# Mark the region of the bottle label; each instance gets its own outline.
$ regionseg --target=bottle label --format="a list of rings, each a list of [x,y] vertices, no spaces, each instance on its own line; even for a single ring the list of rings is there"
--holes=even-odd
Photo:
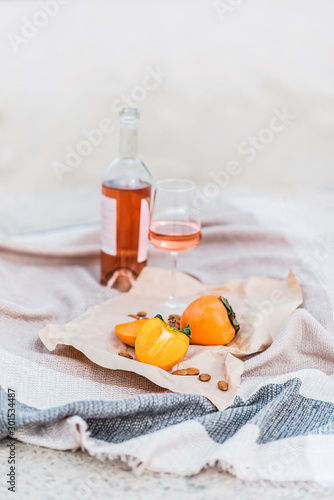
[[[116,199],[109,197],[105,195],[102,195],[101,220],[101,225],[100,238],[101,250],[105,253],[116,257],[117,251],[117,204]]]
[[[149,220],[149,207],[147,199],[143,198],[141,199],[140,222],[139,233],[138,252],[137,259],[138,263],[146,261],[148,257],[148,242]]]

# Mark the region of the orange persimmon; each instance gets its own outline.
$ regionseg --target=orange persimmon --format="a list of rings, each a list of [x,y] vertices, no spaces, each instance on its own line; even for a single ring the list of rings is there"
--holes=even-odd
[[[119,324],[115,326],[115,332],[119,339],[123,341],[127,345],[134,347],[136,338],[140,330],[143,326],[148,320],[144,319],[142,320],[138,320],[125,323]]]
[[[159,367],[165,370],[169,369],[179,362],[183,358],[187,351],[189,346],[189,341],[190,329],[186,326],[183,332],[170,326],[164,321],[159,314],[155,318],[148,320],[138,334],[135,343],[135,351],[137,360],[141,362]]]
[[[181,330],[185,325],[189,325],[191,329],[191,344],[204,345],[224,345],[230,342],[238,331],[240,327],[236,319],[235,314],[227,299],[217,293],[202,296],[193,301],[186,309],[182,315],[180,324]]]

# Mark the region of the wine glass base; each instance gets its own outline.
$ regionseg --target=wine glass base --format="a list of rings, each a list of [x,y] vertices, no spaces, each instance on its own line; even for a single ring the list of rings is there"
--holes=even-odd
[[[178,300],[174,299],[170,299],[162,304],[158,307],[161,315],[167,318],[171,314],[177,314],[181,316],[188,304],[187,303],[179,302]]]

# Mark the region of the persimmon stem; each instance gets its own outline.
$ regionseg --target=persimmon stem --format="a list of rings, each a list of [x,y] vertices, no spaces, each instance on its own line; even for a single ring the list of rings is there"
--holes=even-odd
[[[160,319],[166,325],[167,329],[179,332],[184,334],[190,338],[191,338],[191,331],[189,323],[183,330],[180,330],[176,328],[171,326],[165,321],[161,315],[162,314],[158,314],[154,317]]]
[[[227,311],[228,317],[231,324],[235,330],[235,334],[237,334],[240,329],[240,325],[238,321],[237,320],[236,315],[228,301],[225,297],[221,296],[220,295],[220,299],[224,305]]]

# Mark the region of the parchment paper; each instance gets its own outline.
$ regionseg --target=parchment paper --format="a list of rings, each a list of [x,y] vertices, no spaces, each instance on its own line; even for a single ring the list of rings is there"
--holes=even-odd
[[[302,292],[299,284],[291,270],[286,281],[252,277],[246,280],[232,280],[218,287],[208,286],[183,273],[177,274],[177,288],[178,296],[186,306],[198,296],[217,291],[227,298],[235,311],[241,327],[235,338],[226,346],[190,346],[186,355],[180,363],[167,372],[159,368],[119,356],[120,351],[129,352],[135,359],[135,350],[119,340],[114,331],[114,325],[132,320],[127,314],[135,314],[139,311],[146,311],[150,318],[161,312],[161,306],[166,299],[170,274],[169,270],[145,267],[129,293],[121,294],[107,301],[88,309],[83,315],[64,325],[49,325],[39,332],[40,339],[49,350],[53,350],[59,344],[71,345],[83,353],[95,363],[109,369],[132,371],[173,392],[199,394],[208,398],[220,411],[233,404],[243,370],[243,361],[239,358],[262,351],[270,345],[289,316],[303,301]],[[178,376],[170,374],[173,370],[195,366],[202,373],[209,373],[212,377],[209,382],[200,382],[197,376]],[[219,380],[225,380],[229,386],[228,392],[221,392],[216,385]]]

